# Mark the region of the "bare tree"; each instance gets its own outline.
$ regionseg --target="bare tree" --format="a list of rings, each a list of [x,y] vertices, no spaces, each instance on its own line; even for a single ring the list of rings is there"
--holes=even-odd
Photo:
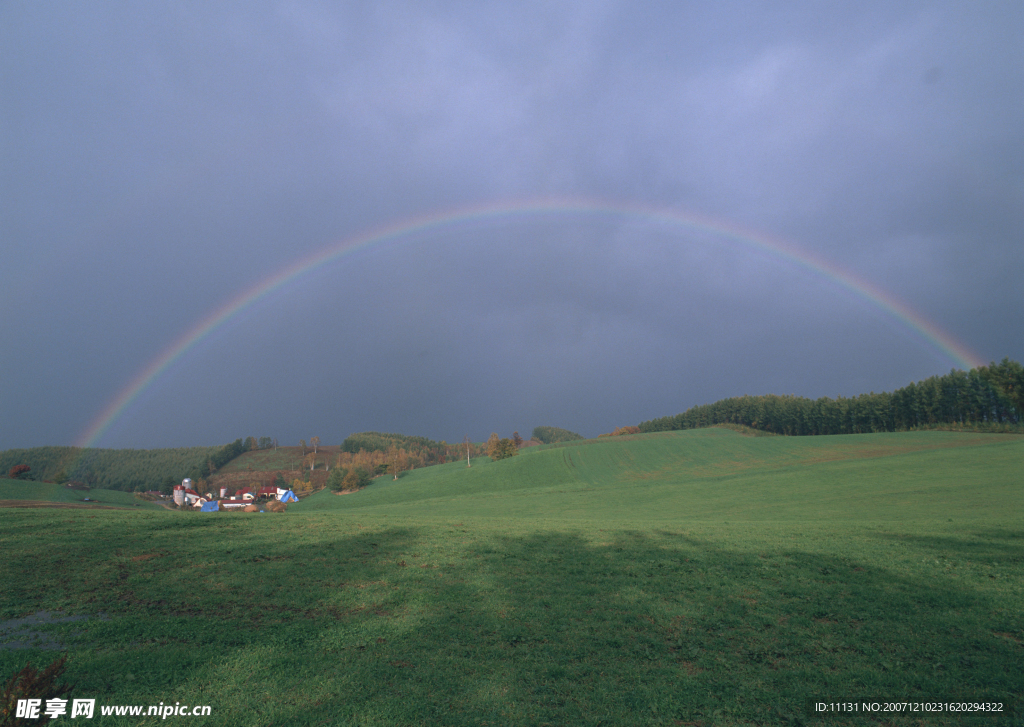
[[[320,442],[320,438],[317,436],[313,436],[310,441],[310,446],[312,446],[314,450],[314,454],[316,454],[318,446]]]
[[[392,444],[389,448],[386,454],[387,463],[394,480],[397,480],[401,472],[409,468],[409,461],[407,453],[403,448],[399,448]]]
[[[470,440],[468,434],[464,438],[464,443],[466,444],[467,458],[467,467],[471,467],[470,456]]]

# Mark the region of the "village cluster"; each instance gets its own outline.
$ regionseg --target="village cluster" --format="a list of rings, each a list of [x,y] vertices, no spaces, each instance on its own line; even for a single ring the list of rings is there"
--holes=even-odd
[[[266,486],[256,489],[247,486],[241,488],[228,498],[228,487],[220,487],[219,498],[212,492],[203,495],[193,489],[191,479],[187,478],[173,489],[173,502],[180,507],[190,507],[206,512],[235,509],[250,511],[259,511],[259,502],[275,501],[281,503],[298,502],[298,497],[291,489],[274,486]]]

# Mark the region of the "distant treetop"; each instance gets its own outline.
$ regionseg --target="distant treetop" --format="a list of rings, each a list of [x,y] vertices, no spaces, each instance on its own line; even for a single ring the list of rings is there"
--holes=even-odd
[[[424,437],[406,435],[394,433],[385,433],[369,431],[350,435],[343,442],[340,449],[344,452],[355,453],[362,449],[368,452],[375,451],[386,451],[392,447],[399,447],[411,451],[443,449],[443,443],[434,441]]]
[[[955,369],[942,376],[933,376],[891,392],[861,394],[857,396],[812,399],[791,395],[773,395],[733,397],[708,404],[694,406],[679,414],[643,422],[638,426],[642,433],[697,428],[728,424],[783,435],[821,435],[903,431],[934,428],[968,428],[980,431],[1020,431],[1024,426],[1024,366],[1005,357],[1001,362],[964,371]]]
[[[585,439],[582,435],[576,433],[568,430],[555,427],[545,426],[535,427],[532,433],[532,437],[546,444]]]

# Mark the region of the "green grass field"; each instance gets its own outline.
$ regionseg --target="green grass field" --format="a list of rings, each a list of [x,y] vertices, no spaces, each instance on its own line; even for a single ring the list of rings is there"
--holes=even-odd
[[[87,506],[141,509],[160,509],[158,504],[137,498],[133,493],[104,489],[78,490],[70,489],[58,484],[15,480],[0,478],[0,501],[44,502],[58,504],[70,504]]]
[[[139,512],[10,509],[1,511],[0,619],[44,611],[91,615],[87,621],[38,627],[67,646],[74,697],[97,698],[97,704],[210,704],[210,718],[169,718],[180,723],[220,725],[561,725],[1020,724],[1024,713],[1024,493],[1021,470],[1024,436],[933,432],[812,438],[752,437],[717,429],[603,439],[527,450],[513,460],[449,464],[382,479],[355,495],[317,494],[281,514]],[[812,704],[851,702],[1002,703],[1002,712],[814,713]],[[51,660],[55,651],[0,651],[2,673]],[[103,717],[101,724],[158,724],[157,717]]]
[[[895,520],[948,517],[996,517],[1006,514],[1007,503],[1020,501],[1024,478],[1014,471],[1024,452],[1024,436],[927,432],[821,437],[747,437],[725,429],[713,428],[612,438],[526,449],[519,457],[498,463],[475,459],[472,469],[459,462],[409,472],[397,481],[384,477],[353,497],[322,492],[297,506],[296,511],[376,512],[393,516],[497,517],[534,520],[547,518],[660,523],[705,520]]]

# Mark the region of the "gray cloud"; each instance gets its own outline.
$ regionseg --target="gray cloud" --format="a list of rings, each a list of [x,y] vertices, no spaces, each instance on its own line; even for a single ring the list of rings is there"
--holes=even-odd
[[[867,3],[854,8],[726,3],[345,4],[292,2],[124,8],[106,3],[68,6],[10,3],[0,8],[0,298],[1,448],[72,442],[157,356],[221,306],[286,267],[338,241],[419,215],[517,199],[578,197],[694,212],[788,242],[883,290],[985,359],[1024,358],[1017,289],[1024,263],[1019,238],[1024,212],[1021,9],[1012,4]],[[395,430],[452,440],[554,423],[590,435],[729,395],[773,392],[820,396],[890,389],[947,369],[956,362],[902,322],[820,275],[752,246],[635,216],[551,215],[493,219],[423,232],[347,255],[257,302],[186,354],[132,404],[98,444],[109,446],[165,446],[219,442],[248,434],[334,441],[362,428]]]

